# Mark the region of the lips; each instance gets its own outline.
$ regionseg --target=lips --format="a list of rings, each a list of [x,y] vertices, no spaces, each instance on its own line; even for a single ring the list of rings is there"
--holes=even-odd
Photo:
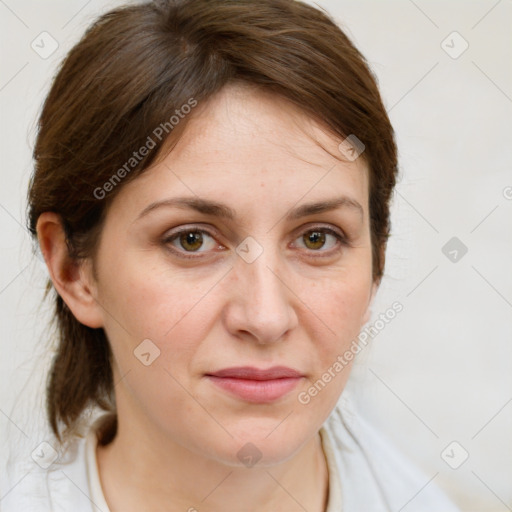
[[[302,374],[297,371],[287,367],[281,366],[277,366],[267,369],[261,369],[245,366],[247,367],[238,367],[228,368],[209,374],[221,378],[229,378],[253,380],[263,381],[264,380],[271,380],[285,378],[295,378],[302,377]]]
[[[247,366],[245,367],[236,367],[224,369],[205,375],[214,385],[230,395],[247,402],[258,403],[267,403],[275,401],[289,393],[300,381],[304,376],[299,372],[293,369],[282,366],[277,366],[267,369],[261,369]]]

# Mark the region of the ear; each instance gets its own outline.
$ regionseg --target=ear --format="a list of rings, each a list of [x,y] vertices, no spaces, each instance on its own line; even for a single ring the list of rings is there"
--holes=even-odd
[[[93,328],[103,327],[103,320],[101,308],[95,298],[96,289],[91,267],[89,260],[78,263],[70,258],[65,235],[60,216],[52,212],[44,212],[39,216],[36,227],[39,244],[49,271],[50,277],[56,290],[78,321],[87,326]]]
[[[371,315],[371,306],[373,302],[375,296],[379,287],[379,283],[374,281],[372,285],[371,294],[366,311],[365,312],[362,321],[362,325],[366,324],[370,319]]]

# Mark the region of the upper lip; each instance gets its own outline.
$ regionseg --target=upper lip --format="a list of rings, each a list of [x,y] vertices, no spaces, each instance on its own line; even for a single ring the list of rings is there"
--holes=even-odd
[[[270,380],[284,378],[295,378],[302,377],[302,374],[294,369],[283,366],[276,366],[266,369],[260,369],[248,366],[242,367],[235,367],[223,369],[206,375],[222,378],[234,378],[252,380]]]

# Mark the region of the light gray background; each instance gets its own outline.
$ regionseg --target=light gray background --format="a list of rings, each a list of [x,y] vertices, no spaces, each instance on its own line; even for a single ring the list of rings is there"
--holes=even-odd
[[[351,381],[365,415],[422,467],[431,480],[445,489],[464,511],[512,511],[512,139],[512,0],[434,2],[430,0],[368,1],[323,0],[316,3],[330,12],[367,58],[378,78],[385,104],[397,134],[401,171],[392,209],[393,234],[388,247],[386,275],[374,305],[371,323],[397,299],[405,309],[372,340],[371,347],[362,351]],[[32,167],[31,157],[38,113],[57,65],[95,16],[123,2],[0,0],[1,73],[0,77],[1,149],[0,228],[0,290],[1,346],[0,429],[21,427],[22,408],[33,399],[41,405],[42,388],[49,359],[44,343],[48,306],[39,307],[46,277],[45,266],[31,254],[31,243],[25,226],[26,190]],[[53,54],[44,60],[30,46],[46,30],[60,45]],[[468,252],[453,263],[441,249],[454,236],[467,246]],[[455,462],[464,448],[470,458],[457,469],[450,468],[440,455],[453,440],[461,445],[449,453]],[[457,58],[450,57],[463,48],[463,41],[450,34],[456,30],[470,46]],[[33,411],[34,421],[42,421],[42,409]],[[402,509],[414,511],[414,499]]]

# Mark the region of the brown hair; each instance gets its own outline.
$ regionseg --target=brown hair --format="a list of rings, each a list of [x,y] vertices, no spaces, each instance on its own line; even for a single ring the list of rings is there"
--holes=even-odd
[[[62,62],[42,109],[34,151],[35,168],[28,191],[28,228],[35,238],[37,219],[42,212],[53,211],[61,216],[71,258],[77,260],[94,256],[108,206],[121,188],[155,162],[158,151],[170,137],[156,137],[156,127],[165,127],[165,134],[179,135],[194,112],[180,118],[176,131],[170,127],[184,105],[205,101],[227,84],[236,81],[253,84],[290,100],[306,113],[342,139],[354,133],[365,145],[364,158],[369,168],[369,198],[373,280],[380,283],[384,268],[385,250],[390,231],[389,203],[397,175],[397,152],[393,130],[380,96],[376,80],[365,59],[327,13],[299,1],[288,0],[165,0],[125,6],[109,11],[94,22]],[[115,401],[110,346],[103,330],[90,328],[78,322],[62,299],[53,289],[58,343],[47,385],[47,414],[53,432],[61,442],[59,421],[64,422],[66,435],[72,433],[82,412],[90,405],[97,405],[114,415],[110,438],[115,435]],[[149,144],[149,136],[155,146],[134,161],[134,151]],[[53,287],[48,279],[45,298]]]

